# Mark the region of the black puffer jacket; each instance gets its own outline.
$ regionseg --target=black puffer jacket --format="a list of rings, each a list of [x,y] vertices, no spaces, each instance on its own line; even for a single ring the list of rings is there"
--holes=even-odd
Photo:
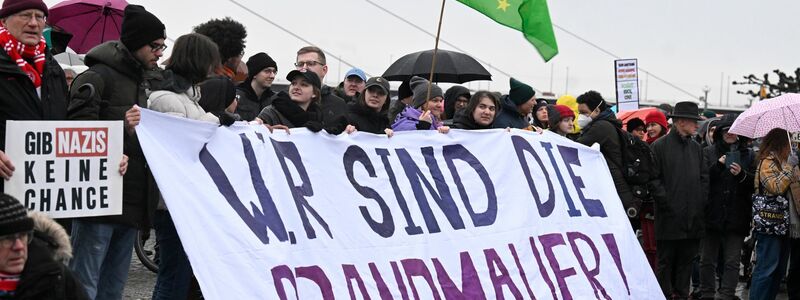
[[[353,125],[358,131],[367,132],[375,134],[384,134],[386,129],[390,129],[392,124],[387,117],[387,113],[389,106],[389,100],[386,101],[380,112],[368,107],[363,103],[363,99],[359,98],[356,102],[348,104],[348,114],[339,118],[332,124],[326,125],[326,130],[332,134],[339,134],[345,129],[347,125]]]
[[[251,85],[251,79],[241,83],[237,86],[236,91],[238,102],[236,113],[245,121],[253,121],[263,109],[271,104],[273,96],[276,94],[269,88],[264,91],[260,97],[257,96]]]
[[[480,125],[475,122],[473,116],[469,114],[465,110],[457,112],[453,120],[453,128],[460,129],[469,130],[488,129],[492,129],[492,124],[485,126]]]
[[[622,159],[621,138],[618,131],[621,130],[622,125],[609,108],[602,112],[588,125],[582,129],[582,134],[576,141],[586,146],[590,146],[597,142],[600,146],[600,150],[606,160],[618,194],[625,208],[635,207],[633,194],[630,187],[625,180],[621,167],[623,163]]]
[[[318,103],[323,123],[328,124],[335,121],[341,116],[347,114],[347,109],[345,101],[341,98],[337,96],[333,93],[334,88],[323,84],[321,91],[321,101]]]
[[[28,77],[4,51],[0,50],[0,100],[0,150],[5,151],[6,120],[65,120],[67,108],[67,87],[64,72],[48,51],[46,54],[44,71],[42,75],[41,98],[37,93],[32,81]],[[3,191],[4,180],[0,180],[0,191]]]
[[[70,255],[69,240],[63,228],[54,221],[42,214],[38,216],[34,216],[35,230],[34,238],[28,246],[28,256],[16,292],[14,299],[52,299],[56,300],[69,299],[89,299],[83,287],[79,281],[65,265],[58,261]]]
[[[744,146],[744,143],[738,142],[730,146],[724,142],[722,134],[715,134],[713,145],[706,146],[703,152],[709,173],[709,191],[705,217],[707,230],[719,233],[734,233],[742,235],[748,234],[752,217],[752,203],[751,196],[754,192],[754,174],[756,166],[754,152]],[[732,151],[739,153],[742,171],[736,176],[732,175],[730,171],[724,164],[719,162],[719,158]],[[733,119],[724,119],[717,126],[719,128],[732,126]]]
[[[68,115],[70,120],[124,120],[126,111],[134,105],[147,108],[147,98],[145,90],[150,88],[150,81],[145,80],[143,67],[120,41],[110,41],[94,47],[86,56],[85,61],[89,69],[76,77],[72,84]],[[131,134],[126,130],[124,134],[124,152],[129,158],[128,170],[123,179],[123,215],[91,218],[86,219],[97,222],[123,224],[143,228],[149,227],[149,216],[153,209],[158,198],[154,180],[146,166],[145,158],[136,136]]]

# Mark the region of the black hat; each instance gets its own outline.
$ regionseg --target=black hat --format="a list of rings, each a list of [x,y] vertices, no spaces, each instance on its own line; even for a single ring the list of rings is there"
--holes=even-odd
[[[627,133],[628,132],[632,132],[634,129],[645,126],[645,122],[642,119],[638,118],[633,118],[629,120],[628,120],[626,124]]]
[[[43,1],[39,0],[5,0],[2,5],[2,7],[0,10],[0,18],[4,18],[18,12],[30,9],[36,9],[42,11],[47,17],[48,13],[47,5]]]
[[[698,104],[693,102],[687,101],[683,101],[685,102],[680,102],[676,103],[671,114],[666,117],[673,118],[679,118],[697,120],[701,120],[699,113]]]
[[[365,90],[368,89],[373,86],[377,86],[383,89],[386,94],[389,95],[390,90],[390,86],[388,81],[382,77],[372,77],[367,80],[365,87]]]
[[[166,38],[165,25],[153,14],[145,10],[145,8],[139,5],[133,5],[131,4],[126,6],[121,27],[120,40],[130,52],[134,52],[146,45],[158,39]]]
[[[276,72],[278,70],[276,62],[267,54],[263,52],[261,52],[252,56],[248,59],[246,64],[248,71],[248,75],[251,79],[257,74],[263,70],[269,67],[275,68]]]
[[[34,225],[32,219],[28,216],[27,211],[19,201],[10,195],[3,194],[0,197],[0,236],[5,235],[29,231],[33,230]]]
[[[515,105],[519,105],[523,104],[535,96],[535,92],[532,87],[513,78],[509,78],[510,86],[509,97]]]
[[[302,72],[302,71],[297,70],[293,70],[287,74],[286,79],[291,82],[292,80],[298,76],[302,77],[312,85],[318,88],[319,89],[321,89],[321,83],[320,79],[317,74],[311,71]]]
[[[413,92],[410,87],[410,79],[408,80],[404,80],[401,84],[398,89],[398,99],[402,99],[413,96]]]

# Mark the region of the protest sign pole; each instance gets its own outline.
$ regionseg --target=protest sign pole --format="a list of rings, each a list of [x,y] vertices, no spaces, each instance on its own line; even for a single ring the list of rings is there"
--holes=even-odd
[[[435,40],[435,45],[432,58],[431,69],[429,77],[429,85],[428,85],[426,101],[430,99],[433,79],[435,68],[437,57],[438,48],[439,42],[442,23],[443,16],[445,5],[446,0],[442,0],[442,3],[438,25],[437,32]]]

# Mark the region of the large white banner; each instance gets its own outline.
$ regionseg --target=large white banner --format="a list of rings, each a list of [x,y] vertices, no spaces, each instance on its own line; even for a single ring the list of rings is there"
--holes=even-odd
[[[169,116],[145,110],[136,131],[205,296],[214,299],[664,299],[660,289],[629,224],[601,153],[550,133],[542,135],[523,131],[456,131],[444,135],[433,131],[397,132],[393,138],[363,133],[336,136],[299,129],[270,133],[262,126],[237,125],[226,127]]]
[[[9,181],[5,182],[4,192],[13,196],[19,200],[30,210],[44,212],[53,218],[68,218],[122,214],[122,187],[123,179],[118,170],[123,153],[123,136],[122,121],[8,121],[6,123],[6,153],[15,167],[15,172]]]

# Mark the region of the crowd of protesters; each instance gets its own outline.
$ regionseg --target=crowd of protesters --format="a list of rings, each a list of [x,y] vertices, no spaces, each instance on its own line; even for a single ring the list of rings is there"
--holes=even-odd
[[[741,261],[742,253],[756,252],[749,299],[775,299],[782,281],[786,280],[790,299],[800,299],[800,221],[794,206],[784,213],[791,215],[788,232],[753,232],[752,195],[791,197],[790,184],[800,180],[797,153],[785,130],[775,129],[758,142],[728,132],[737,115],[701,114],[695,102],[679,102],[673,107],[651,111],[644,119],[629,119],[624,126],[600,94],[591,90],[577,97],[563,96],[553,104],[537,97],[533,87],[511,77],[508,94],[470,90],[460,85],[445,90],[421,77],[413,77],[401,83],[397,99],[392,99],[390,82],[381,77],[368,77],[362,69],[352,68],[336,88],[323,84],[328,68],[324,50],[310,45],[299,49],[292,69],[285,77],[290,84],[287,92],[271,90],[280,66],[266,52],[259,52],[243,61],[246,27],[230,18],[215,19],[194,27],[194,32],[178,37],[162,70],[158,63],[167,46],[164,23],[140,5],[126,6],[119,39],[96,46],[84,57],[88,70],[67,79],[42,38],[49,9],[41,0],[5,0],[0,11],[0,41],[5,47],[0,52],[0,72],[7,80],[0,81],[0,176],[7,180],[16,173],[5,152],[5,120],[124,120],[124,158],[119,164],[119,172],[124,175],[122,215],[79,219],[57,224],[42,215],[28,214],[17,200],[4,194],[0,198],[0,299],[122,299],[137,231],[155,227],[159,246],[159,268],[152,299],[195,299],[191,267],[168,210],[150,172],[134,129],[140,119],[140,107],[182,117],[227,125],[240,121],[262,124],[275,131],[301,127],[337,135],[360,131],[392,137],[394,131],[434,130],[447,135],[451,128],[463,130],[498,129],[546,130],[588,147],[598,144],[633,229],[640,233],[642,246],[665,296],[671,299],[734,299],[740,273],[748,274],[749,261]],[[632,175],[627,158],[630,152],[645,153],[642,169]],[[745,240],[757,241],[754,251]]]

